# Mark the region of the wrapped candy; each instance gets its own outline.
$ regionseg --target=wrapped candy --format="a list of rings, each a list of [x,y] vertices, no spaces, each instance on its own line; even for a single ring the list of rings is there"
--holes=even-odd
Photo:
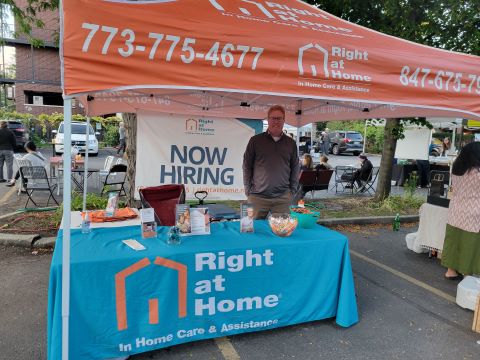
[[[296,228],[298,223],[297,219],[289,215],[291,214],[281,213],[274,213],[269,216],[268,222],[273,233],[279,236],[283,237],[287,237],[291,235]]]

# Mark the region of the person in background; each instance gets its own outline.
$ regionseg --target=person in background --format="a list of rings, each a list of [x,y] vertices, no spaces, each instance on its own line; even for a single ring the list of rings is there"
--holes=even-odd
[[[313,168],[313,163],[312,156],[308,154],[304,154],[302,161],[302,163],[300,169],[301,171],[306,170],[312,170]]]
[[[117,151],[117,156],[122,150],[124,154],[125,152],[126,147],[125,130],[124,123],[120,121],[119,126],[119,147]]]
[[[322,151],[323,155],[328,155],[330,150],[330,137],[329,130],[327,127],[322,133]]]
[[[15,136],[12,131],[8,127],[8,123],[5,121],[0,121],[0,182],[13,181],[13,166],[14,150],[16,147],[16,140]],[[7,171],[7,179],[4,178],[3,171],[4,163],[6,163]]]
[[[32,167],[33,166],[38,166],[45,167],[46,163],[46,160],[42,154],[36,151],[37,149],[35,144],[31,141],[30,141],[26,143],[24,147],[27,152],[28,153],[21,158],[21,159],[30,161]],[[15,177],[5,185],[9,187],[10,187],[14,186],[16,182],[20,177],[20,172],[21,171],[17,170]]]
[[[442,255],[441,264],[447,268],[445,275],[446,279],[459,280],[463,277],[461,274],[480,275],[480,154],[480,142],[472,142],[464,147],[461,151],[458,157],[454,162],[452,168],[452,180],[453,194],[449,206],[444,245]]]
[[[283,106],[275,105],[270,108],[267,115],[268,127],[266,132],[253,136],[249,141],[243,157],[243,179],[245,191],[249,203],[253,205],[255,219],[264,219],[269,212],[276,213],[289,213],[292,198],[298,188],[299,178],[299,161],[297,147],[295,141],[284,134],[283,129],[285,121],[285,110]]]
[[[417,159],[415,162],[417,167],[418,175],[418,180],[419,182],[417,187],[420,188],[424,188],[428,187],[429,183],[430,165],[430,164],[429,160],[422,160]]]
[[[442,145],[442,149],[441,156],[447,156],[451,148],[451,143],[449,138],[447,137],[446,136],[443,140]]]
[[[320,163],[316,165],[315,169],[318,170],[329,170],[334,168],[328,163],[328,157],[324,155],[323,154],[320,158]]]
[[[350,180],[350,184],[345,187],[348,188],[353,188],[355,181],[360,189],[360,192],[364,192],[365,188],[362,185],[361,181],[368,181],[370,178],[372,172],[373,166],[372,164],[365,154],[360,154],[359,158],[361,165],[360,169],[355,170],[352,174],[343,174],[342,179],[346,180]]]

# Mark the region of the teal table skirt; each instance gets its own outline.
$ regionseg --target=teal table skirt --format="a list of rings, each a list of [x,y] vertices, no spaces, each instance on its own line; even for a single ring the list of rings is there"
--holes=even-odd
[[[69,330],[69,359],[106,359],[134,354],[188,342],[280,327],[310,321],[336,317],[336,323],[343,327],[349,327],[359,321],[347,239],[344,235],[320,226],[310,229],[296,229],[292,236],[285,238],[274,236],[266,221],[255,221],[255,233],[239,233],[239,222],[212,223],[210,235],[183,237],[181,245],[167,245],[165,241],[168,227],[158,227],[158,238],[141,239],[140,226],[93,229],[90,234],[83,234],[78,230],[73,230],[71,236],[71,276]],[[62,233],[60,230],[50,272],[48,311],[48,359],[61,359],[62,337],[61,297],[62,283]],[[147,248],[142,251],[135,251],[123,244],[122,240],[134,238]]]

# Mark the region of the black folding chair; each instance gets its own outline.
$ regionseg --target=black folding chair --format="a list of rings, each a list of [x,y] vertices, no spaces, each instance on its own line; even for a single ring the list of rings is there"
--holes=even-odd
[[[56,188],[58,184],[51,184],[46,171],[44,167],[40,166],[24,166],[19,168],[22,180],[24,181],[24,185],[28,198],[25,207],[25,209],[30,201],[37,207],[38,207],[37,203],[33,200],[32,195],[35,191],[48,191],[50,195],[47,201],[47,207],[51,198],[58,206],[59,204],[55,198],[53,192]]]
[[[119,196],[126,196],[126,191],[124,187],[125,182],[126,178],[127,166],[123,164],[116,164],[110,168],[110,170],[106,176],[103,184],[101,192],[102,197],[104,193],[113,192],[118,192]]]
[[[367,181],[361,180],[360,179],[361,185],[357,190],[357,192],[367,192],[371,195],[373,195],[374,191],[373,187],[378,176],[380,168],[378,167],[373,167],[369,177]]]
[[[432,170],[429,177],[430,187],[427,195],[434,196],[442,197],[446,195],[445,188],[449,186],[449,178],[450,174],[448,171],[444,171]]]
[[[314,190],[314,186],[316,177],[316,170],[302,170],[300,173],[299,182],[298,187],[294,196],[294,203],[301,199],[305,196],[307,192],[312,191]]]
[[[318,169],[320,170],[316,170],[316,176],[315,183],[313,187],[313,190],[328,190],[331,178],[335,170],[331,169],[324,170]],[[312,193],[312,197],[314,197],[313,191]]]
[[[338,166],[336,167],[335,168],[335,190],[336,194],[338,191],[338,187],[341,186],[342,193],[348,185],[351,185],[355,168],[354,168],[350,166]],[[351,192],[353,195],[353,184],[351,188]]]

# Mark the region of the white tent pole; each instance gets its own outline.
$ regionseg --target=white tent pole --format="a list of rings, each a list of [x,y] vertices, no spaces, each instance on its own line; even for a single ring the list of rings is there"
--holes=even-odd
[[[312,149],[314,148],[313,145],[315,133],[314,131],[314,127],[316,127],[316,123],[312,122],[311,125],[310,147]]]
[[[365,154],[366,144],[367,133],[368,119],[365,120],[364,132],[363,149],[363,154]]]
[[[300,143],[299,138],[300,140],[300,128],[301,116],[302,104],[302,100],[298,100],[297,103],[296,119],[297,135],[296,141],[297,149],[297,154],[300,155],[299,149]]]
[[[86,210],[86,198],[87,194],[88,174],[88,170],[89,148],[90,139],[89,135],[90,121],[90,117],[86,117],[86,140],[85,151],[84,174],[83,202],[83,206],[82,208],[84,213]]]
[[[63,240],[62,244],[63,248],[62,255],[62,360],[68,360],[69,356],[69,313],[70,291],[70,238],[71,216],[71,129],[72,103],[72,99],[64,99],[64,150],[63,159],[64,169],[63,174],[64,178],[63,181],[64,185],[63,192]]]
[[[456,139],[457,126],[456,124],[453,128],[452,134],[451,149],[450,153],[453,153],[453,149],[454,150],[456,149],[455,145]]]

